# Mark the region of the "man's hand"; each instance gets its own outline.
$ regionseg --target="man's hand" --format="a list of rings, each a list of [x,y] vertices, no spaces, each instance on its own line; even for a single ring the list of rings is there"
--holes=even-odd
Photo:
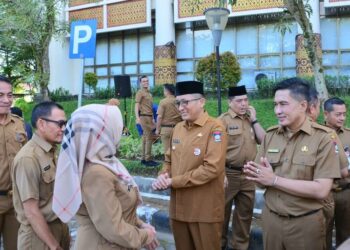
[[[155,190],[163,190],[169,188],[171,185],[171,179],[168,174],[169,173],[166,173],[159,175],[157,179],[152,183],[152,188]]]
[[[250,122],[252,122],[256,120],[257,119],[256,116],[256,111],[254,107],[253,106],[249,106],[247,110],[249,112],[250,116],[249,115],[250,119]]]
[[[276,177],[276,176],[273,171],[272,167],[268,161],[266,157],[261,157],[260,162],[260,164],[254,163],[256,162],[250,161],[244,165],[244,170],[243,170],[246,175],[246,179],[254,181],[262,185],[267,186],[271,186],[275,184],[274,182]]]
[[[138,117],[136,117],[136,124],[140,124],[141,122],[140,123],[140,118]]]

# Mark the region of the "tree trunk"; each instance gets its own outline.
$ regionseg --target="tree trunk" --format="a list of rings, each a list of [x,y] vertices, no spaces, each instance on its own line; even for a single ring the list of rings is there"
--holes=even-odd
[[[303,0],[284,0],[285,5],[290,14],[299,25],[303,32],[304,39],[303,46],[304,46],[308,56],[311,64],[313,68],[315,83],[316,90],[318,91],[321,102],[328,98],[328,93],[327,88],[325,82],[324,72],[322,64],[322,56],[317,51],[317,45],[318,47],[316,36],[313,32],[312,25],[308,17],[304,2]]]

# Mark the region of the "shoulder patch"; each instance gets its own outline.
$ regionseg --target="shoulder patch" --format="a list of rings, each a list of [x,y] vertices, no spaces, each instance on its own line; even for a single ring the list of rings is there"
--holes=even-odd
[[[265,131],[267,132],[271,131],[276,130],[280,127],[279,125],[275,125],[275,126],[270,127]]]
[[[319,123],[313,122],[312,121],[311,126],[316,129],[323,130],[325,132],[329,133],[333,133],[334,131],[334,130],[326,126],[318,124]]]

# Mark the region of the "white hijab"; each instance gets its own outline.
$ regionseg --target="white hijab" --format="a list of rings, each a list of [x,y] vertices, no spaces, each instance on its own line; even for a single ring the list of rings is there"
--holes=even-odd
[[[58,160],[57,169],[55,180],[53,200],[53,210],[60,219],[64,222],[68,222],[77,212],[82,202],[81,189],[81,181],[83,172],[87,162],[89,162],[102,165],[114,172],[119,180],[126,185],[137,186],[132,177],[122,163],[115,157],[116,149],[119,145],[123,128],[122,116],[118,107],[109,105],[91,104],[80,108],[75,111],[68,122],[64,135]]]

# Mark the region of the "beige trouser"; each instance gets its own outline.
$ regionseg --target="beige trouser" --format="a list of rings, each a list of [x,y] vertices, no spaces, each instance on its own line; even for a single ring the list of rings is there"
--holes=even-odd
[[[338,192],[333,192],[333,195],[335,203],[335,208],[334,217],[336,232],[336,245],[339,246],[339,245],[350,237],[350,189],[345,189],[345,190]]]
[[[160,136],[161,134],[161,140],[163,145],[164,151],[164,155],[170,147],[171,143],[170,145],[170,139],[172,134],[173,128],[174,127],[161,127]]]
[[[176,248],[180,250],[196,250],[194,249],[203,250],[220,250],[220,245],[221,231],[222,223],[191,223],[174,220],[172,218],[171,222]]]
[[[49,250],[49,247],[41,240],[38,237],[30,225],[26,226],[26,225],[21,224],[18,234],[18,250],[24,249],[23,250],[27,249],[40,250]],[[48,223],[50,229],[55,238],[59,243],[61,247],[65,250],[70,250],[70,238],[68,226],[60,221],[61,220],[57,219],[55,221]]]
[[[262,216],[263,239],[264,249],[269,250],[320,250],[325,249],[325,220],[322,209],[315,213],[297,218],[293,218],[281,217],[273,213],[265,206]]]
[[[230,217],[232,212],[232,222],[233,233],[231,241],[232,248],[241,250],[248,249],[249,243],[250,228],[253,214],[255,195],[255,185],[252,181],[246,180],[244,176],[241,171],[235,170],[231,170],[226,168],[226,176],[228,181],[228,185],[225,191],[225,217],[223,225],[223,231],[222,235],[221,246],[224,247],[228,245],[228,228]],[[232,211],[232,206],[234,200],[235,208],[233,212]]]
[[[140,120],[143,132],[142,143],[142,160],[146,160],[147,161],[152,160],[152,156],[151,153],[153,140],[152,136],[153,122],[153,117],[151,116],[140,116]]]
[[[6,213],[0,214],[0,230],[1,234],[0,237],[2,236],[3,240],[3,246],[5,250],[17,250],[17,237],[19,226],[19,224],[15,216],[14,208],[9,209]]]
[[[334,201],[332,200],[333,201],[328,201],[328,202],[324,204],[323,211],[325,217],[326,231],[326,248],[327,250],[331,250],[332,248],[332,237],[334,218]]]

